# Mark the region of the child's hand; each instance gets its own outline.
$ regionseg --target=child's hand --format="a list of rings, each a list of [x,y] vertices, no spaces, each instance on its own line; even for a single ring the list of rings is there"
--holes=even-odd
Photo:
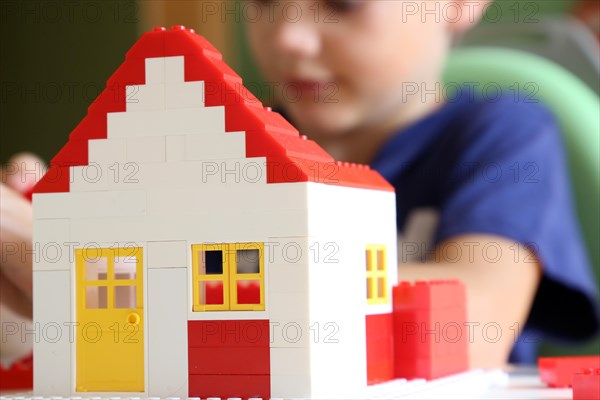
[[[2,179],[0,185],[0,305],[26,317],[31,317],[32,313],[32,210],[30,201],[25,197],[32,189],[44,170],[43,162],[35,156],[28,154],[19,154],[11,159],[1,170]]]

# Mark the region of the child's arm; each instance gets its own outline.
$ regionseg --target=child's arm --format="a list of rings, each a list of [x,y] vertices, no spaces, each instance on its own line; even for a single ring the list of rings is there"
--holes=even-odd
[[[42,161],[38,158],[30,154],[19,154],[11,159],[7,164],[0,169],[1,180],[0,185],[0,319],[3,329],[3,339],[0,343],[0,362],[8,364],[30,354],[32,345],[32,335],[21,335],[23,329],[30,329],[32,313],[32,206],[26,195],[31,192],[41,173],[45,168]]]
[[[24,249],[31,250],[32,220],[31,203],[19,193],[0,182],[0,320],[3,332],[3,339],[0,343],[0,362],[7,365],[29,354],[32,346],[31,335],[26,335],[25,340],[21,334],[23,326],[32,327],[28,325],[32,314],[32,275],[31,256],[26,256]]]
[[[1,258],[0,265],[0,303],[17,313],[27,317],[31,317],[32,311],[32,256],[26,252],[31,251],[32,235],[32,210],[31,203],[21,194],[7,185],[0,183],[0,254]]]
[[[467,322],[473,324],[472,328],[464,327],[463,333],[468,335],[471,328],[469,352],[471,367],[498,367],[505,364],[517,336],[523,329],[541,277],[541,268],[533,252],[527,248],[513,241],[497,236],[473,234],[455,237],[440,244],[429,262],[417,264],[411,263],[399,265],[399,280],[432,279],[458,279],[465,283],[467,290]],[[488,325],[487,333],[482,330],[487,323],[497,323],[502,331],[497,333],[496,325]]]

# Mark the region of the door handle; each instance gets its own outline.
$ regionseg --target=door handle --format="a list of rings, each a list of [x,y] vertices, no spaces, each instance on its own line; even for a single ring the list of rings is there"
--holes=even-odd
[[[140,315],[137,313],[130,313],[127,317],[127,323],[136,325],[140,325],[139,324],[141,320]]]

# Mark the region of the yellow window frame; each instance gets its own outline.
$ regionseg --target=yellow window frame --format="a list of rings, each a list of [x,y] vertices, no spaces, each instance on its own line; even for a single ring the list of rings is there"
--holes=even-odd
[[[224,311],[229,309],[229,296],[227,295],[229,291],[229,279],[225,279],[228,275],[228,268],[229,262],[227,258],[229,257],[228,244],[197,244],[192,246],[192,263],[193,269],[192,273],[193,285],[193,306],[192,310],[196,312],[203,311]],[[204,251],[216,251],[222,251],[222,260],[223,264],[222,268],[223,274],[200,274],[201,259],[200,258]],[[223,285],[223,304],[202,304],[201,299],[202,293],[200,289],[202,282],[221,282]]]
[[[229,270],[230,288],[230,310],[255,311],[265,311],[265,301],[264,297],[265,293],[264,286],[264,243],[253,242],[251,243],[240,243],[230,244],[231,256],[229,259],[231,263]],[[238,304],[237,293],[237,285],[239,280],[255,280],[259,282],[260,296],[260,304]],[[259,264],[259,273],[237,273],[237,250],[258,250]]]
[[[264,243],[254,242],[247,243],[196,244],[192,245],[192,269],[193,291],[193,301],[192,310],[195,312],[212,311],[265,311],[264,262]],[[255,280],[259,282],[260,296],[260,304],[238,304],[237,293],[237,285],[239,280]],[[223,274],[213,274],[209,275],[200,273],[201,260],[200,258],[204,251],[209,251],[216,250],[222,251],[223,266],[222,270]],[[237,273],[237,250],[258,250],[259,258],[259,273]],[[223,304],[202,304],[200,300],[202,294],[200,288],[202,282],[221,282],[223,286]]]
[[[388,285],[387,252],[384,245],[379,245],[371,244],[366,246],[366,279],[368,288],[367,293],[367,304],[371,305],[380,304],[388,304],[390,300]],[[379,282],[382,282],[380,291]]]
[[[123,248],[93,248],[75,249],[77,289],[77,307],[78,311],[86,309],[86,288],[90,286],[101,286],[107,288],[107,305],[106,309],[114,309],[114,291],[116,286],[136,286],[136,308],[143,308],[143,282],[142,278],[143,252],[141,247],[125,247]],[[119,257],[135,257],[136,261],[136,279],[116,279],[114,274],[115,264],[115,259]],[[107,258],[107,276],[105,280],[86,280],[85,271],[86,259]]]

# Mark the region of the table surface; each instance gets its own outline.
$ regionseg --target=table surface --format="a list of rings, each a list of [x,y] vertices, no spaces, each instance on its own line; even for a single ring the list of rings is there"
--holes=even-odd
[[[504,387],[492,387],[479,397],[481,399],[512,399],[535,400],[572,400],[572,388],[548,388],[540,379],[536,368],[531,368],[519,367],[509,372],[509,378],[508,385]]]
[[[572,400],[572,388],[549,388],[541,381],[537,372],[537,368],[519,367],[508,370],[508,375],[499,371],[486,372],[480,371],[474,371],[463,374],[456,375],[456,385],[445,383],[439,387],[440,391],[429,391],[404,395],[392,396],[392,398],[433,399],[476,399],[480,400],[495,399],[502,399],[511,400],[515,399],[530,400]],[[490,379],[497,384],[483,391],[476,390],[472,393],[467,393],[461,390],[460,380],[470,386],[476,381],[480,381],[485,379]],[[0,396],[0,400],[28,400],[57,399],[59,398],[32,397],[31,393],[4,393]],[[439,383],[447,379],[439,379]],[[435,385],[436,380],[430,382]],[[79,399],[86,399],[82,395]],[[375,398],[384,398],[377,395]],[[452,381],[452,377],[447,377]],[[418,382],[413,381],[416,385]]]

